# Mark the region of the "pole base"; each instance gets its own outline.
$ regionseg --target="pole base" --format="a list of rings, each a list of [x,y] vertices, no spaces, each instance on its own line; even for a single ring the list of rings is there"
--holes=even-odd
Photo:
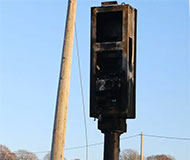
[[[105,133],[104,142],[104,160],[119,160],[119,145],[120,137],[120,133],[114,132],[107,132],[109,133]]]
[[[122,118],[108,118],[103,117],[102,119],[98,120],[98,129],[101,130],[102,133],[111,132],[116,132],[121,134],[127,131],[126,128],[127,128],[126,119]]]

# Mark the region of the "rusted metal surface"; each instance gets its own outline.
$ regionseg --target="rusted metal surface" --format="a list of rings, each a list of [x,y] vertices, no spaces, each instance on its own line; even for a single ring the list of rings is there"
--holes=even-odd
[[[104,117],[132,118],[135,118],[135,92],[136,70],[136,24],[137,10],[133,8],[129,5],[112,5],[104,3],[103,7],[95,7],[91,8],[91,71],[90,112],[90,116],[95,118]]]
[[[122,133],[126,131],[127,128],[126,119],[135,118],[135,92],[136,70],[136,19],[137,11],[129,5],[118,5],[115,3],[106,2],[102,3],[102,7],[95,7],[91,8],[91,60],[90,103],[90,116],[98,119],[98,129],[105,134],[104,153],[104,160],[119,160],[119,138]]]
[[[111,50],[122,50],[123,46],[123,43],[121,42],[107,42],[103,43],[96,43],[96,44],[95,48],[96,46],[95,50],[98,52],[101,51],[105,51],[108,50],[106,51]]]
[[[117,1],[109,1],[107,2],[102,2],[101,5],[104,6],[113,6],[118,4]]]

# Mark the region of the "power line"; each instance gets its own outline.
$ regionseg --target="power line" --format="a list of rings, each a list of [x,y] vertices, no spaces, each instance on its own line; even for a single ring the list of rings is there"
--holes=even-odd
[[[174,137],[166,136],[154,135],[144,134],[144,136],[149,137],[156,138],[171,139],[176,140],[180,140],[189,141],[190,139],[190,138]],[[65,148],[65,150],[72,150],[79,149],[83,148],[96,146],[105,144],[102,142],[96,142],[98,143],[94,143],[87,145],[89,146],[84,145],[78,146],[73,147]],[[142,134],[137,134],[135,135],[134,135],[126,137],[121,138],[120,140],[123,140],[137,137],[141,135]],[[33,152],[31,153],[35,153],[37,154],[51,152],[49,151],[40,151],[38,152]]]
[[[174,137],[160,136],[156,135],[152,135],[144,134],[144,136],[158,138],[174,139],[181,140],[190,140],[190,138],[186,138]],[[86,145],[82,145],[80,146],[73,147],[67,148],[64,149],[66,150],[70,150],[82,148],[86,147]],[[135,135],[134,135],[126,137],[121,138],[120,140],[123,140],[137,137],[141,135],[142,134],[137,134]],[[99,142],[97,143],[89,144],[88,147],[90,147],[105,144],[103,142]]]
[[[65,150],[72,150],[84,148],[87,146],[85,145],[80,145],[82,146],[77,146],[73,147],[65,148]],[[93,143],[88,145],[87,147],[91,147],[95,146],[102,145],[105,143],[103,142],[96,142],[98,143]],[[121,138],[121,140],[129,139],[132,138],[140,136],[140,134],[136,134],[138,135],[134,135],[126,137]],[[31,153],[36,153],[37,154],[51,152],[49,151],[40,151],[38,152],[33,152]]]
[[[85,145],[86,149],[86,160],[88,160],[88,141],[87,130],[87,126],[86,117],[85,110],[84,95],[82,81],[82,75],[80,62],[79,47],[77,33],[76,21],[75,23],[75,37],[76,41],[77,57],[78,62],[79,76],[80,82],[81,94],[82,102],[83,114],[84,122],[85,132],[86,146]]]
[[[144,136],[149,137],[156,138],[169,139],[180,140],[189,141],[190,139],[190,138],[174,137],[163,136],[157,135],[152,135],[144,134]]]
[[[82,148],[95,146],[105,144],[102,142],[97,143],[89,144],[88,146],[84,145],[73,147],[67,148],[64,150],[71,150],[78,149]]]
[[[140,136],[140,134],[135,134],[137,135],[134,135],[126,137],[120,138],[120,140],[123,140],[132,138]]]

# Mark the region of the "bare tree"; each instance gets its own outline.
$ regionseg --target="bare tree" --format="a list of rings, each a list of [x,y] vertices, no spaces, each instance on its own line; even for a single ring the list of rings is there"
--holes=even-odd
[[[8,147],[7,147],[4,145],[0,145],[0,160],[15,160],[16,159],[16,155],[9,150]]]
[[[171,156],[162,154],[163,155],[155,155],[147,157],[147,160],[175,160],[175,158]]]
[[[50,160],[50,152],[49,152],[44,156],[43,160]],[[65,156],[64,159],[65,160],[66,160]]]
[[[43,160],[50,160],[50,152],[49,152],[44,156]]]
[[[38,160],[38,158],[34,153],[24,150],[19,150],[15,152],[16,156],[16,160]]]
[[[119,158],[121,160],[140,160],[140,156],[139,156],[138,152],[131,149],[125,149],[127,150],[122,151]]]

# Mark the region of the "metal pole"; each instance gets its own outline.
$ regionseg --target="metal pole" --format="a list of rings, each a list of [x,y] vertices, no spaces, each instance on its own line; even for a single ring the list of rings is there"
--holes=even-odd
[[[144,160],[144,134],[145,133],[141,132],[141,159],[139,160]]]
[[[53,136],[51,152],[51,160],[63,160],[64,158],[64,146],[65,142],[66,126],[67,116],[68,102],[70,83],[70,72],[71,68],[72,56],[73,40],[74,28],[76,12],[76,4],[77,0],[69,0],[68,2],[68,6],[66,24],[64,41],[63,48],[60,73],[58,90],[57,94],[57,98],[55,116],[54,125]]]
[[[105,133],[104,144],[104,160],[118,160],[119,158],[119,145],[120,133],[114,132],[107,132]]]

